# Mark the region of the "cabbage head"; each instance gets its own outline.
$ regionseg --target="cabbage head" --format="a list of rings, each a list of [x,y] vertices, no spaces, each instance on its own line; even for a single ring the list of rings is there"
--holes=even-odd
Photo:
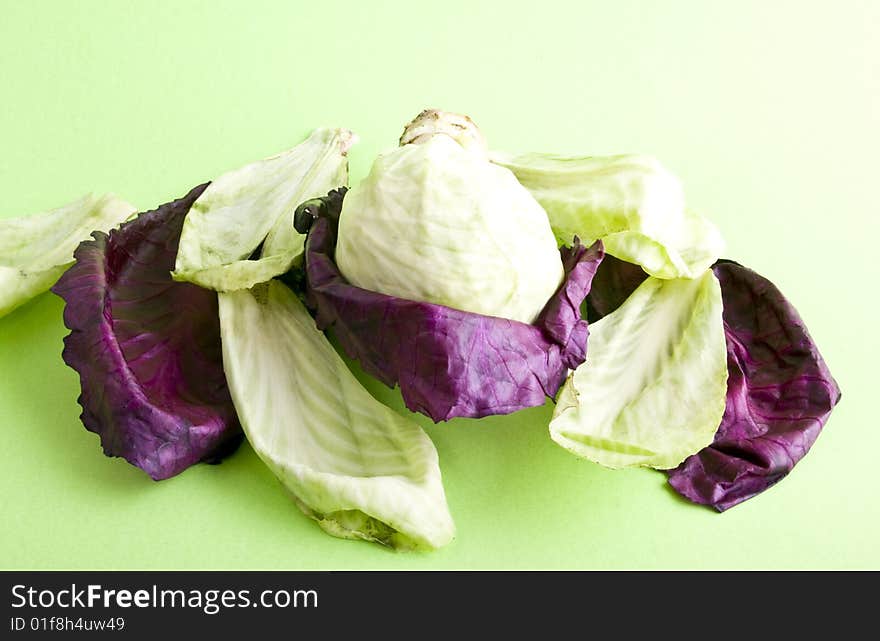
[[[489,162],[483,137],[468,117],[426,110],[407,126],[398,148],[377,158],[367,178],[348,192],[340,216],[336,261],[344,277],[356,287],[401,298],[432,303],[474,313],[532,323],[563,280],[563,267],[546,212],[508,169]]]

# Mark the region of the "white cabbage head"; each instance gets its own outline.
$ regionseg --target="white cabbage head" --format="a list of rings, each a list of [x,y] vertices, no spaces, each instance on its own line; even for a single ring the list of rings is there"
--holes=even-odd
[[[509,170],[489,162],[485,140],[467,116],[425,110],[405,128],[400,147],[377,158],[367,178],[347,193],[340,217],[336,261],[344,277],[358,287],[398,297],[429,302],[472,312],[532,323],[563,280],[561,258],[545,211]]]

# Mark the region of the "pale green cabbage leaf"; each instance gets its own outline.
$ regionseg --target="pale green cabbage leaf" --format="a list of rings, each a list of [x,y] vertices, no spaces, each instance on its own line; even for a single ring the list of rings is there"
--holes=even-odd
[[[726,347],[722,317],[722,302],[720,284],[711,270],[696,279],[660,279],[650,276],[618,309],[591,325],[587,361],[570,374],[559,394],[550,429],[552,439],[575,454],[612,468],[647,466],[662,469],[671,468],[711,443],[725,410],[727,379]]]
[[[135,207],[111,194],[96,197],[90,194],[61,207],[41,214],[0,220],[0,318],[36,296],[47,291],[73,262],[73,252],[82,241],[88,240],[93,231],[108,231],[123,222],[136,211]]]
[[[222,291],[245,289],[288,271],[302,254],[305,237],[294,230],[293,223],[294,209],[303,201],[326,194],[330,190],[348,183],[347,151],[357,138],[347,129],[322,128],[316,130],[302,143],[292,149],[227,173],[213,181],[194,204],[184,223],[173,276],[175,280],[192,282],[206,288]],[[262,243],[259,257],[249,260]]]
[[[724,249],[723,239],[718,229],[704,217],[686,208],[683,189],[679,179],[652,157],[632,154],[601,157],[567,157],[545,154],[516,154],[492,153],[491,160],[512,171],[523,186],[531,192],[546,211],[558,243],[569,245],[576,234],[586,246],[602,238],[607,253],[629,262],[639,264],[648,274],[660,278],[694,278],[702,275],[720,256]]]
[[[437,548],[449,542],[454,537],[454,527],[446,502],[436,451],[427,434],[416,424],[375,400],[351,373],[295,295],[277,280],[246,290],[219,294],[219,303],[224,365],[233,401],[250,445],[290,492],[299,508],[333,536],[364,539],[400,548]]]

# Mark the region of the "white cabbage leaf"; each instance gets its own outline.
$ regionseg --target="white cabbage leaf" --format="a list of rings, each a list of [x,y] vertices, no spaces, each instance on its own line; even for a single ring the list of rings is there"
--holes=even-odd
[[[294,209],[303,201],[325,195],[329,190],[348,184],[347,152],[356,139],[353,133],[345,129],[322,128],[316,130],[301,144],[287,151],[224,174],[212,182],[193,205],[184,223],[173,276],[176,280],[192,282],[206,288],[222,291],[245,289],[288,271],[302,255],[305,236],[296,232],[293,226]],[[259,257],[250,259],[262,243]]]
[[[90,194],[62,207],[40,214],[0,220],[0,317],[49,289],[73,262],[73,252],[81,242],[89,239],[93,231],[108,232],[131,216],[137,210],[134,206],[111,194],[96,197]]]
[[[573,453],[612,468],[644,466],[668,470],[712,442],[726,406],[727,364],[720,284],[711,269],[698,278],[666,280],[650,277],[616,310],[591,325],[587,361],[570,374],[559,394],[550,429],[552,439]]]
[[[436,449],[422,428],[374,399],[352,374],[293,292],[276,279],[248,290],[219,294],[224,366],[234,404],[250,445],[289,491],[300,509],[333,536],[364,539],[400,548],[438,548],[454,537],[454,526],[446,503]]]
[[[724,249],[723,239],[718,229],[704,217],[686,208],[683,188],[679,179],[652,157],[632,154],[601,157],[568,157],[545,154],[512,155],[498,152],[491,155],[493,162],[510,169],[545,209],[559,245],[570,245],[575,234],[587,245],[602,238],[607,253],[626,261],[638,264],[650,275],[660,278],[693,278],[701,276],[720,256]]]

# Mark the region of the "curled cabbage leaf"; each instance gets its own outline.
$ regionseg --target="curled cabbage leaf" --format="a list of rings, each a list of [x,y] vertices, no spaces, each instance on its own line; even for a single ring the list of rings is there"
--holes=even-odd
[[[347,183],[348,175],[347,151],[357,138],[348,129],[316,129],[303,143],[287,151],[227,173],[214,180],[192,206],[184,224],[174,269],[174,278],[219,291],[245,289],[288,271],[302,254],[304,237],[295,231],[291,217],[296,206],[304,200],[322,195],[331,189]],[[252,257],[258,249],[259,257]]]
[[[232,395],[250,445],[290,492],[300,509],[333,536],[364,539],[400,548],[436,548],[451,541],[455,529],[445,500],[436,450],[422,428],[375,400],[351,373],[293,292],[277,280],[247,290],[219,294],[224,361]]]
[[[407,126],[399,148],[377,157],[367,178],[348,192],[340,215],[336,261],[341,273],[353,286],[404,299],[427,302],[475,313],[532,323],[563,280],[563,268],[546,213],[509,170],[489,162],[478,130],[466,116],[427,110]]]
[[[122,222],[136,211],[135,207],[109,193],[99,197],[89,195],[66,205],[42,214],[0,220],[0,318],[36,296],[47,291],[73,262],[73,253],[80,242],[88,239],[93,230],[108,231]]]
[[[589,322],[595,322],[619,308],[632,293],[648,276],[640,266],[623,261],[607,254],[601,266],[594,277],[591,289],[585,301]]]
[[[492,160],[511,171],[545,209],[559,244],[568,244],[575,234],[587,243],[602,239],[608,254],[641,266],[648,274],[660,278],[698,278],[721,255],[724,245],[720,232],[709,220],[685,208],[684,193],[679,179],[652,157],[632,154],[601,157],[567,157],[545,154],[517,154],[492,153]]]
[[[200,461],[214,460],[230,451],[240,442],[241,432],[223,372],[217,294],[191,284],[174,282],[170,276],[185,215],[207,185],[198,186],[183,198],[144,213],[107,234],[95,231],[93,240],[81,243],[74,253],[76,261],[52,289],[65,300],[64,323],[71,331],[64,341],[63,359],[80,374],[82,421],[87,429],[98,434],[106,456],[120,456],[158,480],[167,478]]]
[[[614,311],[591,325],[590,351],[586,362],[571,374],[559,394],[550,429],[552,439],[573,453],[609,467],[647,466],[664,469],[673,467],[711,442],[724,412],[727,374],[720,285],[713,273],[707,270],[702,277],[694,279],[661,279],[649,277]]]
[[[840,390],[799,314],[773,283],[750,269],[731,261],[721,260],[712,267],[721,287],[727,356],[728,380],[724,415],[712,443],[668,472],[670,485],[687,499],[723,511],[756,495],[783,479],[811,448],[841,396]],[[592,322],[614,311],[647,277],[638,266],[606,257],[597,273],[587,301]]]
[[[311,224],[306,245],[305,261],[309,304],[317,310],[316,322],[323,329],[331,326],[346,355],[359,361],[365,371],[389,386],[399,384],[406,406],[438,422],[457,417],[475,417],[510,413],[526,407],[540,405],[555,395],[568,370],[584,362],[589,328],[579,311],[604,252],[600,241],[588,248],[578,243],[561,251],[565,279],[557,291],[551,296],[534,324],[472,313],[440,305],[394,297],[356,287],[343,277],[334,261],[337,222],[344,194],[338,191],[324,199],[301,205],[297,216],[303,215],[301,231]]]
[[[713,443],[685,461],[668,475],[670,485],[689,500],[723,511],[756,495],[783,479],[811,448],[841,396],[840,390],[796,310],[770,281],[734,262],[723,261],[713,267],[722,287],[729,376],[725,413]]]

